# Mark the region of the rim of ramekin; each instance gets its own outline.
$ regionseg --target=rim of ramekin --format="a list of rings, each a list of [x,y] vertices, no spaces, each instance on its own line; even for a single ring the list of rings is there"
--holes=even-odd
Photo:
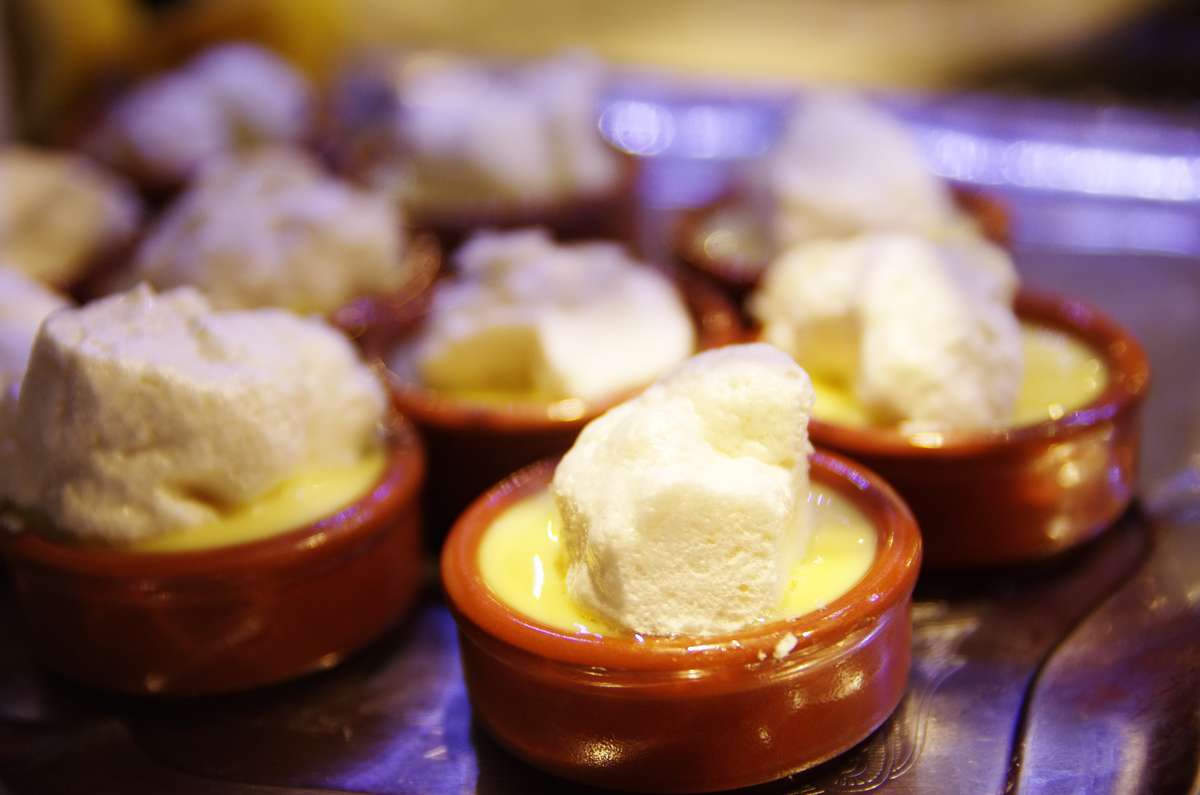
[[[710,637],[617,637],[565,632],[524,616],[502,602],[488,587],[478,567],[478,548],[488,527],[510,505],[547,487],[558,461],[549,458],[515,472],[476,499],[456,521],[442,550],[441,567],[443,585],[457,619],[520,651],[563,664],[614,670],[657,672],[690,671],[751,665],[772,657],[780,640],[792,635],[797,642],[788,659],[799,659],[806,653],[834,645],[873,625],[898,603],[910,597],[919,569],[922,545],[916,522],[905,503],[878,475],[838,455],[818,450],[810,459],[812,479],[838,491],[869,519],[877,534],[876,556],[866,574],[849,590],[825,606],[796,617],[757,625],[736,633]]]

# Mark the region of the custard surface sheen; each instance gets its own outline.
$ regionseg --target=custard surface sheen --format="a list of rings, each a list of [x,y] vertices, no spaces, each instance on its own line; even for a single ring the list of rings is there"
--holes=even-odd
[[[495,596],[513,610],[543,624],[568,632],[614,636],[630,634],[585,611],[569,597],[566,589],[563,551],[560,537],[561,521],[549,489],[517,502],[498,516],[485,534],[478,550],[479,568],[485,582]],[[772,619],[782,619],[798,616],[826,605],[851,589],[867,572],[875,557],[876,533],[865,517],[847,500],[826,488],[814,486],[809,497],[814,531],[804,558],[794,568],[783,600]]]
[[[440,395],[459,401],[489,407],[542,407],[556,403],[562,399],[534,390],[517,390],[470,388],[439,388],[435,391]]]
[[[149,538],[130,545],[126,549],[145,552],[182,552],[208,549],[253,541],[302,527],[334,514],[362,497],[378,482],[386,466],[387,456],[383,449],[367,454],[354,466],[310,471],[293,477],[247,505],[233,509],[216,521]]]
[[[1022,337],[1024,370],[1011,427],[1019,427],[1057,419],[1092,402],[1103,392],[1108,382],[1108,374],[1102,355],[1071,334],[1045,326],[1022,322]],[[815,401],[813,416],[821,421],[843,426],[866,427],[876,425],[867,410],[850,391],[840,385],[814,379]]]

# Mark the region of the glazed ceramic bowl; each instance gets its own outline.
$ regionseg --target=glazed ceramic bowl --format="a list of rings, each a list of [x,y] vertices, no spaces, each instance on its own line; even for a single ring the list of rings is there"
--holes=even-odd
[[[673,229],[672,246],[676,261],[686,269],[713,280],[739,300],[747,295],[759,282],[774,254],[769,247],[766,229],[748,204],[737,196],[731,194],[683,213]],[[989,193],[956,186],[952,192],[959,207],[974,220],[985,237],[998,245],[1007,246],[1010,241],[1010,223],[1008,211],[1002,201]]]
[[[473,499],[504,476],[539,459],[567,451],[584,425],[612,406],[631,395],[623,393],[596,405],[570,398],[546,404],[483,405],[441,394],[389,370],[386,375],[397,410],[414,421],[422,433],[429,454],[430,476],[425,498],[427,523],[435,544],[457,515]],[[695,325],[698,350],[714,348],[742,339],[746,334],[732,303],[719,291],[692,278],[678,283]],[[390,345],[365,346],[367,353],[386,361],[388,350],[404,342],[405,335],[394,337]],[[418,330],[420,319],[410,323],[409,334]]]
[[[490,197],[464,193],[459,202],[419,202],[399,196],[405,227],[434,234],[446,251],[451,251],[477,230],[488,229],[510,229],[539,226],[548,229],[557,240],[613,239],[632,244],[639,161],[625,152],[610,148],[620,167],[618,180],[607,188],[549,200]],[[395,120],[400,104],[386,73],[388,66],[368,60],[349,70],[328,97],[322,115],[319,150],[328,164],[337,172],[365,185],[387,183],[402,169],[405,153],[397,138]]]
[[[819,610],[728,636],[705,638],[635,638],[568,634],[521,615],[497,599],[485,584],[478,566],[478,549],[490,525],[510,504],[547,488],[556,462],[545,461],[514,474],[478,499],[455,524],[442,555],[442,579],[458,626],[464,674],[476,720],[507,749],[530,764],[573,781],[620,790],[699,793],[772,781],[827,760],[863,740],[890,715],[904,693],[910,662],[910,603],[921,555],[921,540],[911,514],[891,489],[875,475],[839,457],[817,451],[811,461],[812,480],[837,490],[865,515],[878,534],[876,558],[863,578],[848,592]],[[775,646],[790,633],[799,641],[793,651],[777,656]]]
[[[438,240],[429,233],[414,234],[405,249],[405,269],[411,274],[399,288],[389,294],[361,296],[332,313],[328,318],[330,323],[358,342],[362,349],[378,350],[399,337],[427,311],[432,294],[430,288],[442,270],[443,254]]]
[[[332,666],[383,633],[406,614],[422,587],[418,493],[425,469],[424,455],[412,426],[397,417],[390,422],[388,463],[378,483],[363,497],[337,513],[305,527],[244,544],[187,552],[133,552],[60,543],[31,532],[0,536],[0,541],[35,656],[46,666],[67,677],[89,685],[136,694],[189,695],[233,691],[273,683]]]
[[[1021,319],[1066,332],[1099,353],[1109,372],[1107,387],[1094,401],[1057,419],[990,432],[924,433],[909,436],[885,429],[849,427],[813,420],[809,431],[814,443],[858,460],[888,480],[910,505],[920,524],[925,543],[925,565],[930,568],[978,568],[1020,563],[1051,557],[1095,537],[1124,511],[1134,493],[1139,445],[1140,409],[1148,387],[1149,371],[1144,352],[1134,337],[1096,309],[1074,300],[1022,291],[1017,298],[1015,310]]]

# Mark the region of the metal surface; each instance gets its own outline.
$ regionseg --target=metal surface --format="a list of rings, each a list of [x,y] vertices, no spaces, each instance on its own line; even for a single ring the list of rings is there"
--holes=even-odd
[[[771,793],[901,792],[964,793],[1168,793],[1195,790],[1200,755],[1200,397],[1200,262],[1178,224],[1200,228],[1200,215],[1190,203],[1139,204],[1140,233],[1124,236],[1094,224],[1120,224],[1122,201],[1016,188],[1007,191],[1018,223],[1018,261],[1027,283],[1088,299],[1121,320],[1141,338],[1150,356],[1155,380],[1145,419],[1141,503],[1101,538],[1061,562],[1019,571],[922,581],[915,606],[915,662],[908,696],[890,721],[852,752],[796,778],[759,789]],[[527,793],[579,791],[515,761],[473,725],[460,674],[452,620],[433,591],[406,625],[339,669],[268,690],[219,699],[167,702],[117,699],[73,687],[40,671],[26,656],[10,592],[0,588],[0,790],[16,793],[316,793]],[[722,184],[730,155],[673,157],[668,146],[650,166],[646,196],[655,207],[645,243],[656,245],[669,209],[705,198]],[[1065,245],[1063,241],[1100,239],[1105,245]]]

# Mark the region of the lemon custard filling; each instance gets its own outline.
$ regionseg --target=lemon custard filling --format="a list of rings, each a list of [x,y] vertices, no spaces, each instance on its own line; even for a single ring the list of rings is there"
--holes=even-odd
[[[1022,322],[1021,330],[1024,370],[1010,427],[1018,427],[1058,419],[1095,401],[1108,385],[1108,372],[1101,354],[1070,333],[1039,324]],[[814,418],[833,424],[862,427],[876,424],[865,406],[843,385],[820,379],[813,378],[815,395]]]
[[[367,454],[351,466],[307,471],[291,477],[257,499],[224,512],[218,520],[137,541],[125,548],[135,551],[156,552],[181,552],[202,550],[254,541],[300,528],[330,516],[347,507],[369,492],[379,480],[386,466],[387,453],[381,448]]]
[[[570,398],[561,398],[536,389],[520,389],[449,387],[436,390],[439,395],[460,402],[489,407],[517,406],[534,408],[548,406],[564,400],[577,400]]]
[[[478,563],[484,582],[496,597],[513,610],[533,620],[562,631],[613,636],[630,634],[591,614],[568,595],[561,532],[562,523],[549,488],[517,502],[496,517],[484,535],[478,550]],[[849,591],[868,572],[876,554],[876,533],[867,520],[848,500],[829,489],[815,484],[809,495],[813,535],[805,554],[792,570],[784,595],[773,616],[764,616],[763,620],[788,619],[823,607]]]

